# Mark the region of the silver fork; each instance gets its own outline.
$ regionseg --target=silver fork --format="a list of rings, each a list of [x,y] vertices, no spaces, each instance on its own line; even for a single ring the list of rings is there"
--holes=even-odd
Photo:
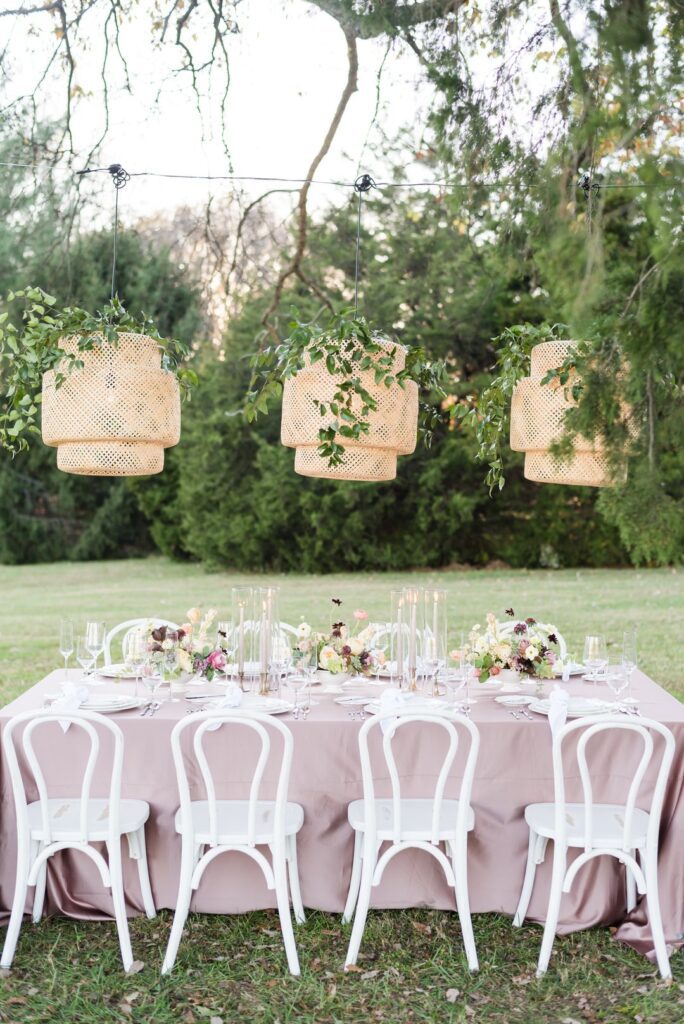
[[[518,710],[520,710],[520,714],[528,720],[532,721],[535,719],[526,707],[522,707]]]
[[[153,717],[155,713],[159,710],[161,706],[161,702],[158,701],[151,703],[149,707],[146,712],[146,717]]]
[[[521,716],[519,712],[513,709],[509,709],[509,713],[514,719],[519,720],[521,719]]]

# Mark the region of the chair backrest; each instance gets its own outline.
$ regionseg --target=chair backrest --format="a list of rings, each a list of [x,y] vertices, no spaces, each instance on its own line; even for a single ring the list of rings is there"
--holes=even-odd
[[[445,787],[459,747],[460,730],[469,736],[469,746],[458,798],[459,802],[457,829],[465,833],[475,768],[479,749],[479,731],[474,723],[464,715],[397,709],[389,709],[366,721],[359,732],[359,744],[365,806],[366,827],[369,833],[375,831],[375,787],[369,749],[369,735],[374,731],[383,730],[382,749],[391,784],[393,808],[394,842],[399,843],[402,838],[401,784],[393,748],[393,741],[398,734],[414,726],[422,726],[428,723],[438,726],[447,734],[448,746],[432,793],[433,807],[431,821],[431,842],[436,844],[439,830]]]
[[[585,826],[585,853],[589,854],[594,848],[593,823],[594,798],[587,749],[592,739],[612,731],[626,733],[641,741],[641,755],[631,777],[621,813],[617,819],[622,828],[622,850],[628,852],[635,846],[632,836],[634,813],[641,785],[654,753],[653,733],[659,734],[663,739],[659,766],[649,808],[649,824],[648,843],[655,842],[656,850],[660,818],[667,780],[675,750],[674,736],[668,728],[659,722],[643,718],[627,720],[624,716],[610,715],[595,719],[578,719],[564,726],[556,735],[553,742],[553,758],[556,829],[562,843],[567,827],[563,748],[568,738],[580,734],[577,742],[576,759],[582,786]],[[628,767],[621,763],[621,773],[624,774]],[[612,804],[620,802],[611,799]]]
[[[106,635],[104,643],[104,659],[105,665],[111,665],[112,661],[111,650],[112,642],[119,634],[124,633],[122,640],[122,650],[125,645],[126,640],[129,634],[137,629],[151,627],[156,628],[163,625],[171,629],[177,630],[180,627],[176,624],[167,620],[156,618],[139,618],[124,621],[112,628]]]
[[[567,643],[564,637],[558,630],[553,628],[551,624],[536,623],[542,630],[552,632],[555,636],[557,640],[560,656],[563,661],[566,659],[568,651],[567,647]],[[515,621],[505,623],[499,627],[499,635],[504,636],[510,635],[513,633],[516,623]]]
[[[68,722],[70,727],[66,736],[73,740],[72,729],[84,731],[91,742],[80,786],[78,826],[79,842],[87,842],[88,803],[93,779],[100,754],[100,729],[113,736],[113,754],[109,790],[108,827],[111,838],[118,840],[120,793],[124,746],[124,738],[120,727],[104,716],[90,711],[64,711],[60,709],[23,712],[10,719],[3,732],[3,742],[7,759],[17,815],[17,826],[20,837],[26,840],[29,827],[27,813],[28,800],[25,780],[18,761],[15,734],[18,727],[24,726],[19,742],[37,790],[41,809],[41,821],[45,843],[49,844],[52,840],[51,826],[48,802],[49,796],[45,777],[34,743],[34,733],[48,725],[58,730],[61,723]]]
[[[218,844],[218,817],[216,791],[213,774],[204,746],[207,732],[218,725],[240,727],[252,730],[261,743],[252,780],[250,785],[246,843],[251,847],[255,846],[257,827],[257,808],[264,773],[272,753],[271,735],[277,732],[283,739],[275,800],[274,831],[277,837],[283,837],[293,746],[292,734],[288,727],[273,717],[259,712],[236,709],[226,709],[200,713],[181,719],[171,733],[171,743],[179,790],[182,828],[185,835],[192,834],[193,822],[188,774],[181,743],[183,735],[187,730],[195,730],[192,739],[192,750],[204,787],[208,806],[210,847]]]

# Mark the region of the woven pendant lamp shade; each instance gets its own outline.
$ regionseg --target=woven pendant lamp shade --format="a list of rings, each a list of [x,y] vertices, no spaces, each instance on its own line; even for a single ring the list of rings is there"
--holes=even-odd
[[[55,370],[44,373],[42,395],[42,434],[44,443],[57,448],[57,467],[68,473],[95,476],[137,476],[160,473],[164,463],[164,449],[176,444],[180,437],[180,394],[176,375],[161,368],[161,355],[158,343],[148,336],[122,332],[116,345],[111,345],[100,335],[95,348],[78,353],[84,367],[65,372],[65,379],[58,387],[55,382]],[[61,345],[68,354],[79,352],[76,339],[67,337]]]
[[[319,441],[318,432],[329,420],[319,412],[318,402],[331,402],[338,386],[338,379],[328,372],[324,360],[306,366],[284,383],[281,429],[281,440],[284,446],[296,448],[294,471],[301,475],[341,480],[366,481],[384,481],[396,478],[398,455],[411,454],[416,447],[418,412],[418,385],[413,381],[406,381],[403,387],[397,384],[388,387],[376,384],[373,369],[358,373],[362,385],[377,401],[377,409],[369,414],[370,431],[359,439],[337,438],[345,449],[341,465],[333,467],[318,452]],[[405,363],[405,349],[386,339],[376,339],[386,352],[394,350],[394,373],[403,370]]]
[[[607,454],[600,445],[579,435],[575,438],[573,454],[566,460],[556,459],[549,450],[553,444],[562,438],[565,413],[576,404],[569,394],[569,386],[559,387],[556,381],[542,386],[541,382],[547,373],[563,363],[574,343],[570,341],[553,341],[539,344],[532,349],[530,377],[520,380],[513,391],[511,407],[510,444],[512,451],[525,451],[524,476],[534,482],[592,486],[612,486],[626,478],[626,466],[617,477]]]

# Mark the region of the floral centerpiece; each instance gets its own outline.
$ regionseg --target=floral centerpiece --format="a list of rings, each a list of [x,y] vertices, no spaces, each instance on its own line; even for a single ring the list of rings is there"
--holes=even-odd
[[[504,628],[492,612],[487,614],[487,625],[484,632],[479,624],[472,628],[465,653],[466,658],[479,682],[483,683],[491,678],[495,679],[503,673],[509,671],[519,676],[526,676],[537,680],[552,678],[556,655],[550,645],[557,645],[556,627],[549,625],[541,625],[533,617],[517,620],[513,608],[508,608],[506,613],[515,623]]]
[[[304,652],[312,651],[315,645],[317,655],[317,664],[320,669],[333,675],[344,675],[348,674],[369,675],[386,661],[384,651],[373,649],[372,643],[377,631],[377,626],[368,621],[368,613],[362,609],[356,609],[353,613],[353,623],[350,628],[344,621],[333,622],[329,632],[314,632],[308,623],[302,622],[298,629],[298,648]],[[338,610],[342,603],[339,599],[332,600]]]
[[[223,651],[215,648],[208,638],[209,630],[217,615],[216,610],[210,608],[205,615],[199,608],[192,608],[187,613],[187,622],[175,630],[163,625],[158,627],[150,626],[148,630],[148,660],[150,664],[155,665],[162,674],[170,678],[184,674],[204,677],[210,682],[216,673],[222,671],[226,663],[226,657]]]

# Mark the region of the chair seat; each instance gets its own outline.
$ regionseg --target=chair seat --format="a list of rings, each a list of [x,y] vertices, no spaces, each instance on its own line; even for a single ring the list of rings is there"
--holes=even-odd
[[[249,801],[233,800],[216,800],[218,843],[223,844],[247,844],[248,813]],[[270,801],[258,801],[256,811],[256,832],[255,841],[257,845],[269,844],[273,841],[274,825],[275,803]],[[201,843],[210,843],[209,806],[208,801],[193,801],[191,805],[193,821],[193,829],[196,840]],[[287,802],[285,810],[285,835],[294,835],[301,829],[304,818],[303,808],[299,804]],[[180,808],[175,815],[175,828],[178,833],[182,832]]]
[[[48,799],[49,816],[51,837],[53,841],[65,841],[80,839],[80,798],[65,798]],[[93,798],[88,801],[87,831],[89,841],[105,841],[109,836],[109,800],[105,798]],[[119,806],[119,834],[123,835],[137,831],[148,820],[150,809],[147,802],[133,799],[121,799]],[[42,841],[44,836],[40,802],[33,802],[28,807],[28,818],[32,839]]]
[[[624,805],[594,804],[592,819],[592,846],[622,848],[624,829]],[[551,803],[529,804],[525,810],[525,821],[537,834],[553,840],[555,833],[555,805]],[[582,848],[585,844],[585,809],[583,804],[566,804],[567,841],[569,846]],[[634,811],[632,826],[632,849],[645,847],[649,818],[648,813],[638,808]]]
[[[411,840],[430,840],[432,836],[432,828],[433,800],[429,799],[401,799],[401,831],[402,839]],[[375,799],[377,837],[381,840],[392,840],[394,835],[394,811],[392,799]],[[442,804],[438,835],[439,840],[455,839],[459,802],[455,800],[444,800]],[[354,829],[363,832],[366,828],[364,811],[365,805],[364,800],[355,800],[348,805],[348,821]],[[467,831],[474,829],[474,812],[469,808],[467,818]]]

